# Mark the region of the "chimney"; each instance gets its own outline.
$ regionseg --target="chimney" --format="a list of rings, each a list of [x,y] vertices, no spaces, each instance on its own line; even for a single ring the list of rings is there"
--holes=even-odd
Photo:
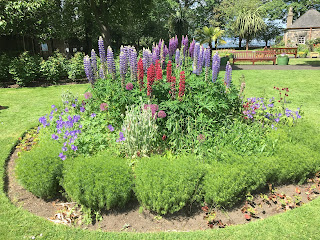
[[[287,20],[287,27],[286,25],[287,28],[291,26],[293,22],[293,15],[292,6],[291,8],[290,6],[288,15]]]

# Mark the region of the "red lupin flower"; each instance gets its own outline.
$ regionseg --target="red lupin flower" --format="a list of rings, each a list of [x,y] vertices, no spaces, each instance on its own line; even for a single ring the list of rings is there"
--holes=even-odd
[[[155,68],[156,72],[156,79],[158,80],[162,80],[163,77],[162,72],[162,71],[159,60],[156,60]]]
[[[175,97],[176,87],[176,77],[172,76],[171,79],[171,90],[168,92],[172,95],[172,99],[176,98]]]
[[[152,85],[154,81],[155,77],[155,69],[153,64],[151,64],[147,71],[147,96],[151,96],[152,92]]]
[[[141,58],[140,58],[138,62],[138,68],[137,72],[138,70],[137,76],[138,74],[138,78],[140,89],[141,92],[144,87],[144,81],[143,83],[144,73],[143,62]]]
[[[179,90],[179,96],[181,102],[181,98],[184,96],[185,90],[185,72],[183,71],[181,71],[180,74]]]
[[[167,64],[167,74],[166,72],[167,76],[167,82],[171,82],[172,70],[172,64],[170,59]]]

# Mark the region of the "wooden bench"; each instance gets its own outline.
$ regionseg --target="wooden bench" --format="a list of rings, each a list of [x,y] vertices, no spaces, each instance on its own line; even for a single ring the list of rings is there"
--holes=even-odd
[[[238,61],[251,61],[253,64],[258,61],[273,61],[273,65],[277,64],[276,63],[276,56],[275,52],[271,51],[240,51],[238,52],[231,52],[233,56],[233,64]]]
[[[274,51],[276,55],[285,54],[291,54],[295,55],[295,58],[297,58],[297,48],[269,48],[265,47],[264,50],[265,51]]]

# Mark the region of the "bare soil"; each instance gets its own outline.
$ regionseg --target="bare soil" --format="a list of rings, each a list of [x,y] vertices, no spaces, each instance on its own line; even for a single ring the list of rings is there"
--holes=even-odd
[[[260,219],[264,219],[268,217],[284,211],[289,211],[311,201],[319,195],[320,191],[320,178],[319,173],[312,179],[308,179],[308,183],[301,185],[289,185],[279,186],[275,188],[269,184],[269,189],[262,193],[258,194],[243,196],[247,199],[232,210],[212,208],[205,206],[189,206],[177,213],[164,216],[159,216],[147,210],[141,208],[137,200],[133,200],[128,204],[126,209],[121,210],[117,209],[101,213],[101,219],[88,225],[84,224],[85,220],[80,208],[74,203],[67,202],[61,198],[46,201],[35,196],[20,185],[15,176],[15,162],[18,157],[17,153],[21,150],[16,150],[11,156],[8,162],[7,169],[7,193],[10,200],[18,207],[22,207],[32,213],[59,224],[65,224],[71,226],[79,226],[86,229],[99,229],[103,231],[153,232],[162,231],[184,231],[203,230],[211,228],[222,228],[230,225],[243,224]]]

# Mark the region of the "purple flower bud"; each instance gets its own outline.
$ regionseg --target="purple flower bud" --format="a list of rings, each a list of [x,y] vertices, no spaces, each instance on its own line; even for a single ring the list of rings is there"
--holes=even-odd
[[[219,73],[220,67],[220,58],[218,52],[215,52],[217,53],[213,56],[212,61],[212,82],[215,82],[217,79]]]
[[[114,130],[113,126],[110,124],[107,126],[110,131],[113,132]]]
[[[60,153],[59,156],[61,159],[62,160],[64,161],[66,158],[66,156],[62,153]]]
[[[176,67],[177,68],[179,68],[181,66],[180,59],[180,53],[179,49],[176,49],[175,59]]]
[[[97,57],[95,52],[94,49],[92,49],[91,54],[91,64],[93,72],[93,75],[96,80],[97,77]]]
[[[190,45],[189,52],[190,57],[193,58],[194,58],[194,51],[195,45],[196,43],[194,39],[193,40]]]
[[[107,49],[107,65],[108,73],[112,74],[113,78],[115,78],[116,69],[115,68],[115,64],[113,52],[111,47],[109,46]]]

